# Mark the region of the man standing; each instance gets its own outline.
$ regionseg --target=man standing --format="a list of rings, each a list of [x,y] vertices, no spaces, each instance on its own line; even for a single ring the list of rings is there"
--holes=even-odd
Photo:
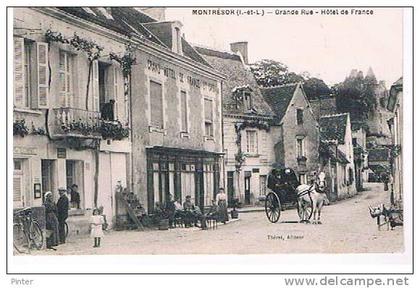
[[[68,218],[69,202],[68,198],[66,195],[66,189],[62,187],[61,186],[58,190],[60,197],[57,202],[57,212],[59,236],[59,243],[61,244],[65,243],[66,233],[65,229],[66,219]]]
[[[71,203],[73,208],[81,209],[80,208],[80,193],[78,191],[78,186],[77,184],[73,184],[71,187]]]

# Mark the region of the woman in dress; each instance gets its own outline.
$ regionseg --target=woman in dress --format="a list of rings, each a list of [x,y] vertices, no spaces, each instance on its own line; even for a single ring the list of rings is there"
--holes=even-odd
[[[219,213],[219,222],[225,223],[230,220],[229,219],[227,209],[227,197],[225,193],[224,188],[220,187],[219,192],[216,196],[216,201],[218,205]]]
[[[43,205],[45,208],[46,224],[46,228],[48,237],[46,239],[46,244],[47,248],[55,250],[54,246],[58,246],[59,225],[57,217],[57,209],[56,205],[53,200],[52,193],[49,191],[44,194],[44,200],[45,198]]]
[[[92,214],[90,223],[91,227],[91,237],[94,238],[94,248],[100,247],[100,245],[101,237],[104,235],[103,230],[104,219],[102,215],[100,215],[100,213],[99,209],[95,208],[93,211],[93,216]]]

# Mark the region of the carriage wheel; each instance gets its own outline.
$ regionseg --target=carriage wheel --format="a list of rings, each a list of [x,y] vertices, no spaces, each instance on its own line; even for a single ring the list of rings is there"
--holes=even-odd
[[[275,193],[271,192],[269,192],[266,197],[265,202],[265,210],[267,217],[270,222],[275,223],[279,220],[281,212],[281,206],[279,198]]]
[[[301,211],[301,209],[299,205],[299,202],[297,202],[297,209],[298,215],[301,220],[303,220],[301,216],[301,214],[304,214],[306,217],[307,215],[306,220],[310,220],[312,216],[313,212],[313,200],[310,196],[310,203],[307,204],[303,209],[303,211]]]

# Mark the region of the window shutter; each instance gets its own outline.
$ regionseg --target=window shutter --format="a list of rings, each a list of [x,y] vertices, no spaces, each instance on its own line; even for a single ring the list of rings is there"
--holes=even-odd
[[[205,100],[205,120],[211,122],[213,121],[213,113],[212,100],[206,99]]]
[[[37,68],[38,74],[38,108],[48,108],[48,85],[49,79],[48,56],[48,43],[37,42],[37,60],[38,70]]]
[[[24,39],[15,37],[14,40],[14,102],[15,106],[19,107],[23,106],[24,94]]]
[[[13,177],[13,201],[17,201],[16,202],[23,200],[21,199],[22,195],[22,177],[19,175]]]
[[[163,109],[162,96],[163,98],[162,91],[162,85],[158,83],[151,81],[150,82],[150,97],[151,121],[151,125],[159,128],[163,128]]]
[[[91,82],[92,88],[92,96],[93,106],[92,104],[93,111],[99,111],[100,107],[99,90],[99,69],[98,62],[96,59],[92,64],[92,84]]]
[[[122,105],[121,106],[119,102],[120,98],[120,94],[119,96],[121,90],[119,87],[119,78],[120,80],[119,69],[114,65],[112,66],[113,72],[113,95],[115,102],[114,106],[115,112],[115,119],[122,119],[124,118],[120,117],[122,115],[121,111]]]

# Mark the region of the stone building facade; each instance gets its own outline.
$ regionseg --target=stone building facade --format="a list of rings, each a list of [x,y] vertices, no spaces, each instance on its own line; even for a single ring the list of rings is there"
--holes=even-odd
[[[103,206],[110,225],[115,215],[114,188],[118,180],[127,187],[129,179],[129,163],[131,148],[128,129],[129,121],[129,99],[125,89],[125,82],[120,64],[109,59],[109,53],[123,55],[129,40],[126,34],[121,31],[104,28],[93,21],[86,21],[70,8],[14,8],[14,110],[13,114],[14,124],[13,150],[14,154],[13,189],[14,208],[42,205],[43,196],[46,191],[53,191],[54,199],[58,199],[57,188],[77,184],[81,199],[80,207],[74,206],[70,211],[69,225],[80,233],[88,231],[87,219],[91,216],[91,208]],[[104,47],[97,59],[89,60],[88,51],[75,48],[83,43],[90,43]],[[99,9],[79,8],[76,12],[94,18],[106,19],[108,15],[106,10]],[[102,106],[111,100],[115,101],[113,118],[103,119],[100,112]],[[111,129],[114,133],[107,133]]]
[[[261,89],[265,100],[269,104],[275,115],[272,126],[270,131],[272,144],[274,148],[276,166],[290,168],[294,170],[301,183],[310,183],[319,168],[319,127],[306,96],[301,83],[297,83]]]
[[[258,205],[266,192],[266,180],[274,162],[274,148],[272,144],[270,127],[274,114],[264,99],[254,77],[247,64],[248,55],[247,42],[231,43],[231,51],[220,51],[210,48],[196,47],[197,51],[217,70],[227,76],[223,84],[222,92],[223,100],[223,126],[224,148],[225,153],[226,187],[229,204],[234,199],[238,199],[243,205]]]
[[[330,173],[332,175],[331,180],[333,181],[330,186],[332,189],[331,193],[333,199],[342,199],[354,196],[357,192],[356,190],[354,160],[354,156],[351,126],[350,117],[350,113],[344,113],[340,114],[335,114],[321,117],[319,122],[320,128],[320,135],[321,141],[325,143],[331,147],[333,156],[330,156],[336,158],[335,166],[330,170],[335,170]]]

